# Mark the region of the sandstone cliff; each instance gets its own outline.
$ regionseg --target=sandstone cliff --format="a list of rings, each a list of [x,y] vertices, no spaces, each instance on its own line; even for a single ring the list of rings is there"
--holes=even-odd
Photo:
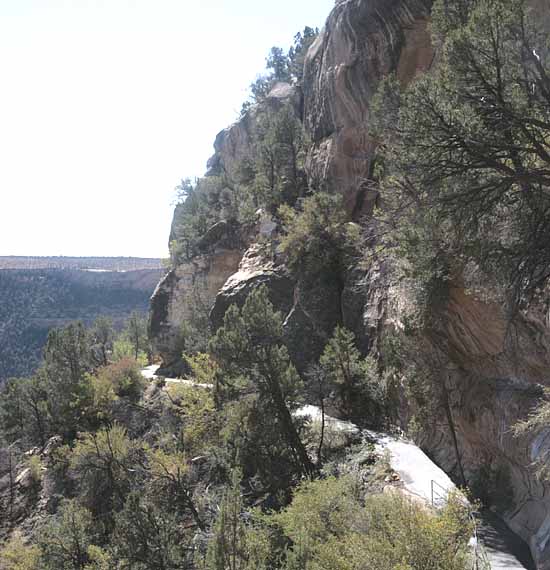
[[[440,309],[439,327],[433,335],[420,339],[426,361],[432,363],[432,374],[445,399],[436,403],[435,424],[416,432],[417,440],[458,483],[467,483],[488,499],[510,527],[528,543],[539,569],[550,569],[550,504],[546,485],[535,476],[531,463],[550,445],[548,433],[523,439],[512,436],[511,426],[529,412],[544,386],[550,384],[550,329],[541,314],[520,314],[510,323],[500,307],[481,300],[457,283],[451,287],[448,300]],[[343,193],[349,216],[359,219],[377,197],[368,187],[377,142],[369,135],[369,103],[380,79],[393,71],[405,85],[430,68],[435,56],[429,33],[430,0],[343,0],[337,3],[307,56],[302,91],[283,85],[267,104],[276,106],[281,97],[292,100],[312,142],[306,165],[310,188]],[[285,317],[285,329],[290,352],[299,369],[315,358],[338,321],[354,331],[362,350],[384,358],[384,339],[401,329],[411,301],[407,289],[392,284],[390,266],[354,267],[342,274],[298,282],[286,271],[284,260],[256,245],[253,234],[243,248],[218,250],[172,270],[153,296],[151,333],[164,364],[169,364],[179,355],[178,329],[184,319],[191,286],[198,278],[213,300],[212,325],[218,327],[229,304],[242,303],[250,289],[262,283],[268,284],[273,302]],[[217,137],[209,170],[233,175],[252,143],[256,109]],[[414,405],[403,396],[399,410],[401,424],[407,429]],[[532,0],[542,19],[550,20],[546,3]]]

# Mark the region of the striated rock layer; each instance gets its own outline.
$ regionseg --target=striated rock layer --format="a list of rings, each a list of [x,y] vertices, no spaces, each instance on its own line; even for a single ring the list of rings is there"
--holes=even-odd
[[[367,183],[372,165],[376,143],[369,134],[369,114],[370,102],[381,78],[394,71],[405,85],[419,73],[428,70],[433,60],[433,51],[427,26],[431,2],[427,0],[344,0],[336,5],[323,30],[309,51],[305,62],[304,95],[304,123],[313,143],[308,159],[307,169],[311,182],[316,188],[344,193],[349,213],[358,216],[371,205],[376,196],[368,192]]]

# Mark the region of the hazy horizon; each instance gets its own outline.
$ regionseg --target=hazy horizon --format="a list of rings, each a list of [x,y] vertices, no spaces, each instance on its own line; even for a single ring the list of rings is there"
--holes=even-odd
[[[264,68],[266,54],[272,45],[289,46],[295,33],[307,26],[322,26],[335,0],[308,0],[261,4],[252,0],[212,0],[207,3],[184,3],[173,0],[117,0],[103,1],[33,0],[0,0],[0,48],[5,57],[0,60],[3,88],[0,94],[0,150],[4,162],[0,173],[3,219],[0,229],[0,256],[130,257],[166,258],[175,187],[182,177],[203,175],[216,134],[236,119],[251,82]]]

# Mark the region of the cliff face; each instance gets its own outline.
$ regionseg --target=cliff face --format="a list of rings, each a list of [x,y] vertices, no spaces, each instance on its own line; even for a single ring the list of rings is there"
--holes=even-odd
[[[550,449],[549,433],[518,437],[513,435],[512,426],[525,417],[542,395],[542,387],[550,384],[550,330],[541,315],[518,315],[510,323],[501,306],[480,301],[459,286],[452,286],[448,300],[439,312],[440,320],[437,330],[420,341],[421,358],[430,368],[434,378],[433,399],[439,398],[432,423],[419,431],[416,436],[417,441],[458,484],[466,484],[504,519],[508,526],[528,543],[538,568],[550,569],[550,551],[548,543],[550,524],[550,503],[546,486],[534,473],[533,462]],[[381,282],[378,276],[365,291],[364,322],[369,328],[378,330],[379,339],[401,327],[410,302],[409,293],[403,288],[387,287],[381,304],[379,294]],[[401,404],[401,422],[407,427],[411,412],[411,402],[404,399]],[[403,386],[407,384],[408,376],[404,371]]]
[[[191,261],[179,265],[168,272],[158,285],[151,298],[149,326],[149,335],[151,339],[153,353],[161,359],[161,367],[170,375],[179,374],[182,370],[181,356],[184,347],[183,326],[186,319],[190,317],[192,311],[197,309],[197,305],[210,306],[227,278],[237,270],[242,254],[238,249],[224,249],[220,248],[212,253],[196,257]]]
[[[448,301],[440,310],[440,326],[436,334],[420,340],[425,359],[434,363],[434,378],[446,398],[436,409],[435,424],[418,432],[418,441],[460,484],[462,477],[490,501],[512,529],[528,542],[540,570],[550,569],[550,502],[545,485],[535,476],[531,464],[550,444],[550,433],[521,438],[512,437],[511,426],[526,415],[541,394],[541,386],[550,384],[550,330],[542,314],[518,315],[510,325],[500,306],[482,302],[457,285],[451,287]],[[349,215],[358,218],[370,208],[378,196],[367,187],[377,144],[369,134],[370,101],[381,78],[393,71],[405,85],[431,67],[434,57],[429,34],[430,0],[342,0],[335,6],[324,29],[307,54],[303,92],[284,85],[266,104],[279,105],[281,98],[292,101],[312,142],[306,167],[311,188],[343,193]],[[175,268],[159,286],[153,298],[151,328],[156,346],[166,365],[181,349],[178,338],[193,282],[200,281],[213,300],[212,324],[221,324],[226,308],[233,302],[242,303],[250,290],[262,283],[268,285],[273,303],[284,314],[288,348],[299,369],[316,356],[338,321],[354,332],[363,351],[383,352],[385,336],[400,328],[411,303],[407,290],[389,284],[388,267],[353,268],[344,275],[313,276],[310,281],[297,283],[287,272],[283,260],[261,249],[252,236],[244,248],[216,251]],[[240,159],[249,152],[258,110],[254,110],[216,137],[216,153],[209,163],[210,172],[234,176]],[[403,397],[399,419],[406,428],[414,406]],[[542,21],[550,20],[546,2],[531,0]]]
[[[177,374],[182,371],[181,355],[184,341],[181,328],[199,303],[203,310],[213,304],[217,294],[230,276],[238,271],[240,262],[250,242],[254,241],[257,232],[263,231],[262,224],[266,222],[259,217],[257,227],[248,228],[237,235],[227,223],[222,221],[210,228],[199,244],[199,249],[202,253],[185,262],[179,263],[161,280],[151,298],[149,328],[153,352],[160,360],[161,368],[167,373]],[[284,83],[278,83],[262,104],[254,107],[241,116],[239,120],[218,134],[214,144],[215,153],[208,162],[208,175],[226,177],[228,181],[235,182],[239,176],[239,164],[245,159],[250,158],[256,137],[256,131],[263,117],[290,104],[297,116],[301,116],[302,98],[300,89]],[[174,240],[178,209],[182,206],[176,206],[169,241]],[[223,312],[219,317],[223,321]]]
[[[326,25],[307,55],[304,82],[304,123],[313,143],[308,159],[308,173],[313,187],[344,193],[349,212],[357,216],[373,202],[375,196],[366,189],[376,144],[369,134],[369,114],[370,102],[381,78],[394,71],[405,85],[419,73],[428,70],[434,57],[427,26],[431,2],[427,0],[347,0],[337,4],[327,21]]]

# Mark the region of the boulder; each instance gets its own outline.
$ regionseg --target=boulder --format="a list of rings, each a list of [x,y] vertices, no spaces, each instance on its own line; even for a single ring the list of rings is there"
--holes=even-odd
[[[294,282],[289,276],[284,266],[275,264],[269,257],[269,252],[265,250],[265,246],[255,244],[246,251],[239,266],[238,271],[229,277],[217,295],[210,315],[213,331],[222,326],[225,313],[230,306],[235,304],[241,307],[250,293],[259,286],[264,285],[268,288],[270,300],[276,309],[284,315],[288,313],[293,303]]]

